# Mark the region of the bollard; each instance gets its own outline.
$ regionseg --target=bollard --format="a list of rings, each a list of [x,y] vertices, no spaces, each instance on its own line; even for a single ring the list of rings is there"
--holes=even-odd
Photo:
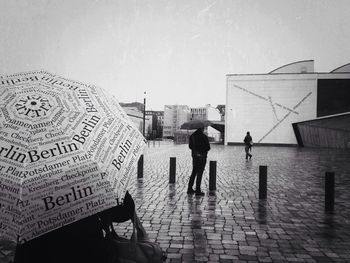
[[[169,179],[169,183],[175,183],[176,171],[176,158],[174,157],[170,157],[170,166]]]
[[[267,166],[259,166],[259,199],[266,199],[267,195]]]
[[[137,174],[137,178],[143,178],[143,171],[144,159],[144,155],[142,154],[139,159],[138,161]]]
[[[216,169],[217,165],[216,161],[210,161],[209,170],[209,191],[217,190],[216,189]]]
[[[334,210],[334,197],[335,193],[334,189],[335,181],[334,176],[334,172],[326,172],[325,177],[325,211],[328,212],[333,212]]]

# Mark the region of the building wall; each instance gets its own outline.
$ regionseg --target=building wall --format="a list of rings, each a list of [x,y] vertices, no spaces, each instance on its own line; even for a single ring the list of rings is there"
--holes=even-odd
[[[262,75],[227,75],[227,87],[225,125],[225,144],[232,143],[243,143],[243,139],[247,131],[250,131],[254,143],[279,144],[297,144],[296,138],[292,127],[292,123],[316,118],[317,86],[317,74],[266,74]]]
[[[150,122],[151,123],[146,123],[148,139],[151,139],[162,138],[163,128],[163,122],[164,112],[162,111],[157,111],[149,110],[147,111],[146,112],[146,118],[149,118]]]
[[[142,133],[143,131],[143,111],[140,111],[138,107],[130,106],[122,106],[125,111],[130,119],[138,130]],[[149,127],[152,127],[152,116],[146,115],[145,118],[145,137],[148,138],[149,136]]]
[[[163,137],[163,133],[164,119],[164,113],[161,115],[157,116],[157,135],[160,139],[161,138]]]
[[[317,117],[321,117],[349,112],[350,112],[350,73],[331,73],[325,74],[318,74],[317,89]]]
[[[138,111],[138,110],[133,108],[127,107],[123,107],[123,108],[131,120],[134,124],[137,129],[142,133],[143,131],[143,113]]]
[[[190,117],[190,110],[188,106],[186,105],[165,105],[164,108],[164,119],[163,132],[163,136],[164,138],[169,137],[174,137],[175,132],[180,129],[181,125],[186,122],[189,121]]]
[[[345,114],[326,118],[322,118],[314,120],[293,124],[297,130],[298,135],[300,139],[301,146],[310,147],[316,147],[337,148],[350,149],[350,114]]]
[[[207,116],[208,120],[213,121],[220,121],[221,119],[221,115],[219,110],[209,105],[208,104],[207,111]],[[207,133],[210,138],[217,142],[220,141],[222,135],[221,134],[219,131],[209,126],[207,129]]]
[[[208,111],[207,107],[195,107],[190,109],[191,115],[191,120],[208,120]]]

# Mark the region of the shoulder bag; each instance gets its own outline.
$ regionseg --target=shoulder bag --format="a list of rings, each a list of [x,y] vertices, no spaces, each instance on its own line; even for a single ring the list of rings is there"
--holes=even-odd
[[[130,239],[119,237],[115,231],[111,221],[108,227],[104,227],[106,234],[105,238],[108,252],[108,263],[163,263],[166,259],[166,254],[162,250],[158,244],[153,242],[149,241],[147,234],[140,221],[135,211],[134,216],[132,221],[133,225],[133,231],[132,235]]]

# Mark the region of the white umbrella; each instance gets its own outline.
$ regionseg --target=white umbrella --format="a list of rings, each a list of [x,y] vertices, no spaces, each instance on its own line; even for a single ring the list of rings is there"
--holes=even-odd
[[[134,173],[137,161],[143,150],[145,143],[143,136],[134,126],[115,98],[94,86],[66,79],[44,71],[17,74],[0,78],[0,223],[0,235],[15,242],[25,242],[48,232],[116,205],[118,199],[124,196],[129,179]]]

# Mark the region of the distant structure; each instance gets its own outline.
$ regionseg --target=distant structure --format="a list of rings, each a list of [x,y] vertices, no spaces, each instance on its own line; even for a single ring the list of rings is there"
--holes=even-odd
[[[216,109],[217,108],[219,112],[221,117],[221,121],[225,121],[225,105],[223,104],[219,104],[221,105],[217,105]]]
[[[215,108],[208,104],[204,106],[192,108],[186,105],[164,105],[164,111],[145,110],[145,139],[152,140],[160,138],[166,138],[175,139],[176,142],[181,143],[186,143],[188,138],[187,138],[190,133],[186,130],[181,130],[180,128],[182,124],[188,121],[197,119],[202,120],[209,120],[215,123],[215,128],[209,127],[205,129],[209,137],[213,141],[218,141],[223,139],[223,134],[224,130],[220,128],[225,126],[222,120],[224,105],[219,105]],[[131,103],[119,103],[141,133],[143,130],[143,103],[137,102],[133,102]]]
[[[148,138],[154,140],[152,139],[162,138],[163,136],[164,115],[164,111],[158,111],[146,110],[146,118],[148,118],[151,120],[149,125],[147,126],[146,127],[146,132],[148,135],[150,137]]]
[[[134,124],[137,129],[142,133],[143,131],[143,110],[144,104],[139,102],[133,102],[131,103],[120,103],[121,107],[123,108]],[[152,122],[152,118],[151,117],[146,115],[145,122],[145,138],[149,137],[149,134],[146,132],[148,131],[147,127],[151,126]]]
[[[242,143],[243,138],[247,131],[251,132],[255,144],[300,145],[298,146],[320,147],[350,148],[350,64],[347,64],[328,73],[314,73],[314,60],[306,60],[289,64],[274,70],[267,74],[227,74],[227,91],[225,117],[225,144],[233,144]]]
[[[219,109],[212,107],[211,104],[207,104],[206,106],[202,107],[198,107],[190,108],[190,115],[191,113],[190,119],[193,120],[201,120],[220,121],[221,119],[221,115]],[[215,141],[219,141],[221,137],[221,133],[218,130],[211,127],[207,127],[205,130],[210,140]]]
[[[186,122],[190,120],[190,108],[186,105],[165,105],[164,108],[164,117],[163,134],[163,138],[169,138],[174,139],[175,137],[175,133],[180,130],[181,125]]]
[[[187,143],[189,135],[194,131],[181,130],[181,126],[182,124],[191,120],[209,120],[219,125],[221,124],[224,128],[224,124],[221,120],[221,114],[219,109],[211,106],[212,105],[208,104],[202,107],[190,107],[186,105],[164,105],[164,119],[163,134],[163,138],[169,138],[174,139],[175,143]],[[220,141],[223,136],[223,128],[221,132],[218,128],[209,127],[205,129],[205,131],[211,141]]]

